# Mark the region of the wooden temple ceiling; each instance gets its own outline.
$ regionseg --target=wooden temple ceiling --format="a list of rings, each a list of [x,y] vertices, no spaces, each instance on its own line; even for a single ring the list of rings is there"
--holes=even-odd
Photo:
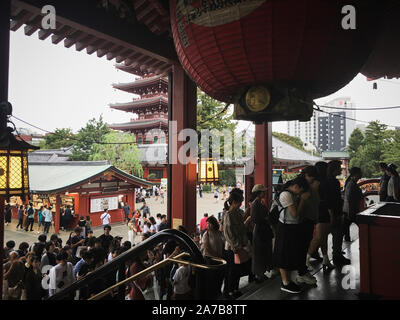
[[[84,0],[76,1],[54,0],[12,0],[10,30],[15,31],[24,26],[25,35],[31,36],[36,32],[40,40],[44,40],[50,37],[53,44],[57,44],[63,41],[66,48],[74,46],[77,51],[86,50],[87,54],[96,53],[99,58],[104,56],[109,60],[115,59],[121,69],[125,68],[138,75],[142,76],[149,73],[167,75],[173,63],[178,61],[170,32],[169,15],[168,8],[162,6],[159,0],[109,0],[114,9],[127,1],[131,4],[133,19],[124,19],[118,16],[111,10],[106,10],[102,4],[108,1],[98,0]],[[42,29],[41,23],[44,15],[41,11],[44,5],[53,5],[56,10],[56,29]]]

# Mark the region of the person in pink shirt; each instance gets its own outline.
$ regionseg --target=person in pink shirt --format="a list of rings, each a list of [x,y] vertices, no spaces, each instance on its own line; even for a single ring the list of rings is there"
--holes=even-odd
[[[208,213],[205,213],[203,218],[200,221],[200,230],[201,238],[207,229],[207,223]]]

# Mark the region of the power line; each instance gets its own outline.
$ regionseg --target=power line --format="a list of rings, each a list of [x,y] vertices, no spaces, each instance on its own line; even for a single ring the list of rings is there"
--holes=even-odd
[[[137,145],[137,142],[101,142],[94,140],[94,142],[92,143],[99,144],[110,145],[128,144],[132,144]],[[11,116],[20,121],[28,125],[37,129],[45,132],[49,134],[54,134],[54,133],[36,126],[17,117],[13,115],[11,115]],[[80,142],[83,140],[73,137],[69,137],[70,140],[74,140],[78,142]],[[17,131],[18,137],[19,135]]]
[[[379,107],[363,108],[356,108],[338,107],[329,106],[321,105],[317,105],[320,107],[331,109],[348,110],[364,110],[368,111],[377,110],[397,109],[400,109],[400,106],[383,107]]]
[[[316,111],[328,114],[334,116],[358,122],[369,124],[370,123],[369,121],[354,119],[356,118],[352,118],[342,115],[333,113],[321,110],[321,109],[318,108],[321,107],[317,105],[316,104],[317,108],[312,108]],[[386,124],[382,123],[383,124],[387,126],[387,127],[391,127],[396,128],[396,126]]]

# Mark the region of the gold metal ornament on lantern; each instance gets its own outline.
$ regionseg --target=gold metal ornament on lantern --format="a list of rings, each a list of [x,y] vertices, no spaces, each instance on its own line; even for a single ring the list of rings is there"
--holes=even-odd
[[[250,88],[247,92],[245,97],[246,105],[250,111],[257,112],[259,112],[265,109],[269,105],[271,100],[271,96],[269,91],[266,87],[260,86],[255,86]]]

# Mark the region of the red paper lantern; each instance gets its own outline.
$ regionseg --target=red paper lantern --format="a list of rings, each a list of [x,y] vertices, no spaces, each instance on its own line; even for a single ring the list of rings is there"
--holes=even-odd
[[[383,20],[384,22],[381,33],[373,50],[366,63],[360,72],[368,78],[375,79],[383,77],[392,78],[396,78],[400,77],[400,0],[391,0],[388,4]]]
[[[174,41],[179,58],[184,68],[201,89],[212,97],[225,102],[236,102],[247,87],[254,85],[264,85],[289,92],[296,87],[309,102],[313,99],[333,93],[345,85],[355,77],[365,62],[375,41],[379,22],[379,1],[349,0],[336,0],[332,1],[318,0],[244,0],[240,1],[228,0],[170,0],[171,20]],[[356,30],[343,30],[342,21],[346,14],[342,14],[342,8],[347,5],[353,5],[356,9]],[[274,100],[274,92],[270,99]],[[270,100],[265,95],[264,100]]]

